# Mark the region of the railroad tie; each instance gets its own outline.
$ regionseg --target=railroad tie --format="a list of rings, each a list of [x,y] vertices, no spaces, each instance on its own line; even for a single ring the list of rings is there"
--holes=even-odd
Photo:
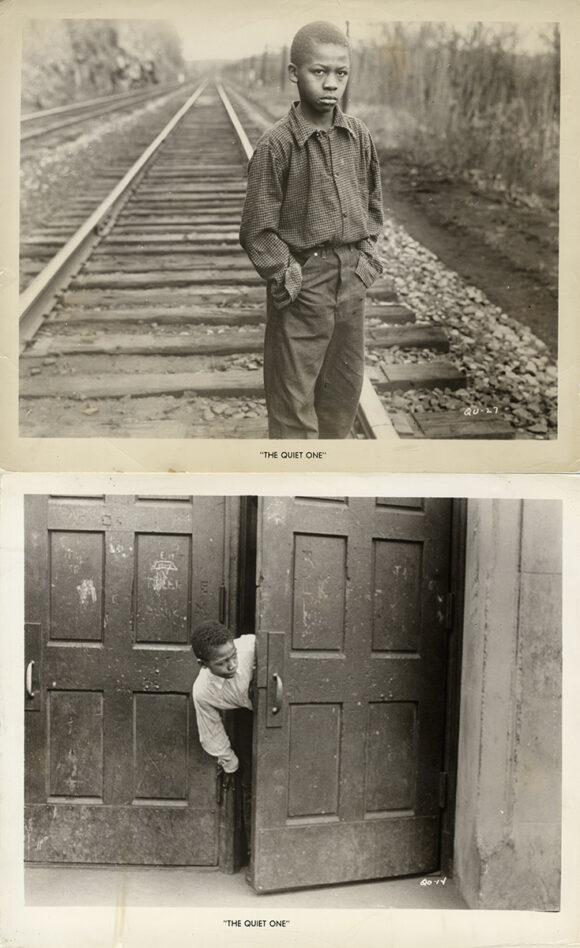
[[[142,418],[135,402],[131,432],[135,436],[165,436],[185,429],[167,419],[163,399],[200,399],[200,416],[192,423],[195,437],[265,437],[265,417],[242,417],[243,411],[229,416],[218,400],[263,400],[261,363],[266,290],[238,243],[238,228],[244,197],[248,139],[255,142],[263,129],[245,118],[246,145],[234,123],[222,90],[202,83],[125,176],[132,179],[125,191],[110,185],[125,173],[120,164],[102,170],[90,195],[75,194],[67,208],[23,239],[21,281],[29,287],[22,296],[26,301],[54,264],[55,254],[65,257],[71,232],[75,241],[99,200],[105,209],[91,231],[86,249],[77,249],[73,263],[66,263],[49,303],[38,304],[32,318],[25,307],[23,317],[32,328],[26,339],[21,360],[21,432],[38,434],[36,415],[43,418],[43,436],[70,434],[70,417],[77,419],[85,436],[115,434],[115,422],[107,429],[106,412],[125,399],[159,401],[157,428],[150,417]],[[366,437],[491,437],[490,432],[501,430],[501,418],[466,426],[460,418],[397,414],[389,421],[380,396],[391,391],[465,387],[469,379],[442,355],[449,351],[449,337],[443,326],[417,322],[414,312],[398,299],[390,280],[381,277],[369,291],[367,307],[368,368],[360,411]]]

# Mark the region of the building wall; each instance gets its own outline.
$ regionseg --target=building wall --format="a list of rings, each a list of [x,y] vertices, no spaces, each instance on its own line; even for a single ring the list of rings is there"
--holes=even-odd
[[[488,909],[557,910],[559,906],[560,872],[561,754],[560,719],[561,679],[561,505],[559,501],[482,499],[468,501],[464,628],[454,869],[460,889],[470,907]]]

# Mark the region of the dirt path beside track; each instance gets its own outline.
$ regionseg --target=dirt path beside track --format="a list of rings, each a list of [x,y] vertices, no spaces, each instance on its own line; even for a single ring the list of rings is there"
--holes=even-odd
[[[438,256],[445,265],[459,273],[465,280],[481,289],[490,300],[510,316],[525,325],[548,345],[553,355],[557,354],[558,287],[558,217],[556,212],[542,207],[531,207],[522,202],[516,203],[500,192],[482,190],[460,180],[454,180],[428,168],[413,166],[402,152],[380,152],[383,177],[385,211],[396,219],[411,236]]]

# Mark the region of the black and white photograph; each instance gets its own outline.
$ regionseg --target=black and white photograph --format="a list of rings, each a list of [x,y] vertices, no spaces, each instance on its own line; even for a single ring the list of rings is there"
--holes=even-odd
[[[372,479],[371,493],[348,492],[349,479],[328,479],[313,492],[308,478],[261,478],[260,493],[233,493],[231,478],[28,477],[3,479],[0,592],[3,612],[1,713],[0,864],[3,886],[1,931],[8,943],[28,948],[82,944],[85,948],[255,944],[257,937],[269,944],[398,946],[550,946],[565,943],[574,922],[578,797],[572,768],[579,709],[569,665],[578,659],[571,596],[577,588],[578,495],[568,478],[430,478],[414,475]],[[243,491],[257,479],[248,475],[239,481]]]
[[[33,439],[381,439],[383,450],[401,450],[435,440],[546,442],[558,438],[558,305],[560,104],[560,23],[554,20],[392,19],[384,2],[268,5],[257,0],[221,16],[184,14],[171,19],[33,18],[23,21],[21,63],[19,436]]]
[[[547,948],[578,944],[580,867],[579,668],[580,565],[580,361],[579,288],[580,11],[577,0],[318,0],[86,0],[0,0],[0,946],[10,948]]]
[[[111,899],[120,867],[156,867],[155,872],[128,871],[127,901],[159,897],[168,904],[206,905],[218,899],[257,907],[260,893],[289,893],[272,899],[276,906],[417,907],[558,910],[560,869],[561,503],[557,501],[385,497],[29,496],[25,497],[25,822],[26,900],[31,905]]]

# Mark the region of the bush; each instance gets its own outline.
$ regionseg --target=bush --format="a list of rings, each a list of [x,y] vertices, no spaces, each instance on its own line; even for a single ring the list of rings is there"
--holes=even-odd
[[[378,145],[406,149],[416,162],[434,162],[450,173],[476,173],[500,181],[503,186],[541,195],[552,201],[557,200],[559,139],[559,34],[557,24],[545,24],[544,36],[534,52],[522,51],[517,26],[507,24],[499,29],[477,22],[460,31],[449,24],[430,23],[414,24],[380,24],[368,31],[372,38],[363,42],[354,39],[348,107],[368,120]],[[268,89],[279,93],[286,83],[283,67],[288,53],[267,52],[227,67],[229,75],[253,90]]]

